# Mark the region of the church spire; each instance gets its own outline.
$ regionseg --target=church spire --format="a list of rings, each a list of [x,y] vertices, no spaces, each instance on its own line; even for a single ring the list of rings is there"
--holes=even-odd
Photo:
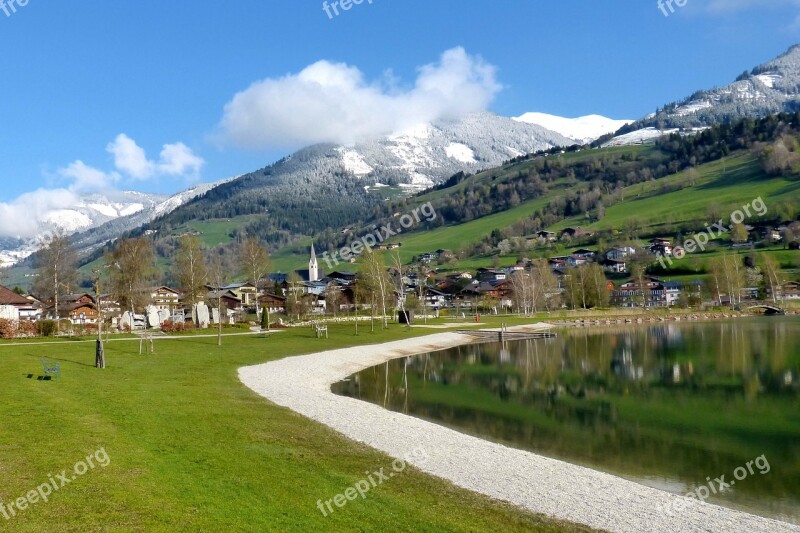
[[[314,245],[312,240],[311,248],[311,252],[309,264],[309,281],[313,282],[319,280],[319,273],[318,264],[315,251]]]

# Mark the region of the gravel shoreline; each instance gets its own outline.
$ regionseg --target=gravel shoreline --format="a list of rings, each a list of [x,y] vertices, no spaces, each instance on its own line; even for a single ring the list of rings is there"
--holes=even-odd
[[[360,346],[288,358],[264,364],[239,369],[239,379],[253,391],[275,403],[328,426],[353,440],[364,443],[395,458],[408,458],[408,463],[425,472],[448,480],[456,485],[521,507],[532,512],[615,532],[692,532],[697,531],[800,532],[798,526],[684,498],[601,472],[472,437],[432,423],[391,411],[363,401],[334,395],[330,390],[332,384],[356,372],[396,358],[453,347],[471,341],[469,336],[451,332],[375,345]],[[408,454],[417,449],[425,450],[426,460]],[[679,499],[683,509],[678,511],[674,505]]]

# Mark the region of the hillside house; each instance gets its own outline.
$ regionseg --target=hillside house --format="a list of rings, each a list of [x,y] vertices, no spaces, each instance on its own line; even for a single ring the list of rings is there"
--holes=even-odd
[[[606,259],[613,260],[621,261],[635,254],[636,250],[631,247],[628,246],[624,247],[618,247],[612,248],[605,253]]]
[[[605,259],[599,263],[605,272],[612,274],[623,274],[627,272],[628,268],[626,260],[621,260]]]

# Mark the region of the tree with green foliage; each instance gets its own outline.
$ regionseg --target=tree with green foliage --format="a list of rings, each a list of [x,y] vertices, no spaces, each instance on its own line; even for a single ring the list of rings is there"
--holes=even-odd
[[[730,233],[731,238],[734,243],[741,244],[749,241],[749,234],[743,223],[737,223],[732,226]]]
[[[261,313],[261,327],[262,331],[265,330],[269,330],[269,311],[267,307],[268,306],[262,306]]]

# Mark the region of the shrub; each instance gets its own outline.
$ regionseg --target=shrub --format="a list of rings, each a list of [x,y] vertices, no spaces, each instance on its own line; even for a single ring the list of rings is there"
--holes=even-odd
[[[38,335],[45,337],[50,337],[55,333],[56,329],[56,322],[52,320],[41,320],[37,322]]]
[[[28,321],[19,321],[17,335],[27,337],[34,337],[40,334],[38,325],[34,322]]]
[[[16,337],[18,330],[18,322],[6,319],[0,319],[0,336],[4,339],[12,339]]]
[[[168,333],[174,333],[181,332],[186,330],[186,323],[176,322],[171,320],[167,320],[162,323],[161,328],[163,332]]]

